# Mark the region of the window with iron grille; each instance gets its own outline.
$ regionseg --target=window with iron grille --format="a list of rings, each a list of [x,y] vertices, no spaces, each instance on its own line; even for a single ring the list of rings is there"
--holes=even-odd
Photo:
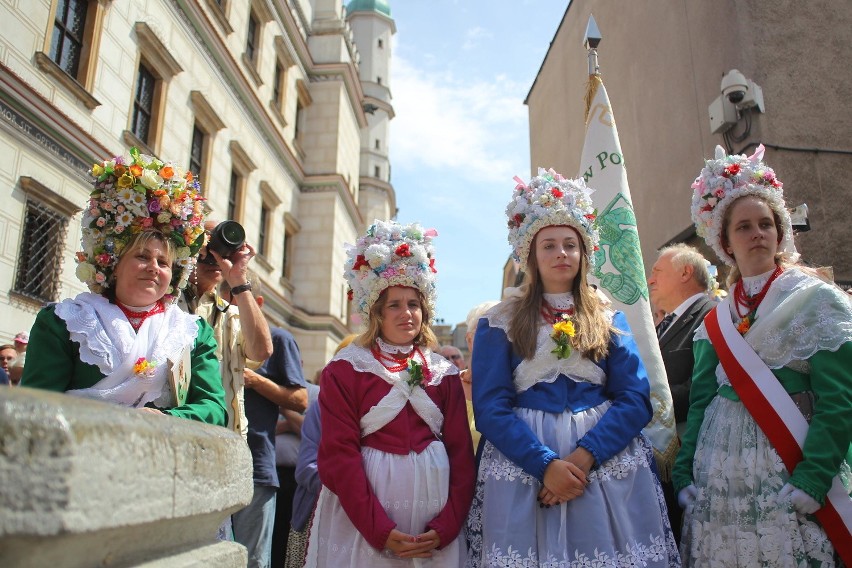
[[[59,0],[57,4],[53,32],[51,37],[50,58],[70,76],[77,78],[83,49],[83,43],[88,7],[89,2],[77,0]]]
[[[257,34],[259,25],[255,13],[250,13],[247,32],[246,51],[246,55],[250,61],[255,62],[257,48],[258,34]]]
[[[194,124],[193,129],[190,154],[189,169],[195,175],[200,177],[203,159],[203,150],[205,134],[198,126],[197,124]]]
[[[140,62],[137,80],[137,86],[134,100],[132,129],[132,133],[141,140],[147,144],[149,140],[153,111],[156,80],[155,76],[151,72],[144,63]]]
[[[16,278],[13,291],[24,296],[43,302],[58,301],[61,271],[65,239],[69,221],[68,217],[32,199],[27,199],[26,214],[20,248]]]

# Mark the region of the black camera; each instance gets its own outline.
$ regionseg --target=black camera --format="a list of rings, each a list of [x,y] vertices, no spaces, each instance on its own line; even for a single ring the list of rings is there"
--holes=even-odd
[[[207,247],[207,254],[203,259],[199,259],[199,262],[212,265],[218,264],[210,251],[216,251],[222,258],[227,258],[244,246],[245,242],[245,231],[243,227],[235,221],[228,220],[220,223],[212,230]]]

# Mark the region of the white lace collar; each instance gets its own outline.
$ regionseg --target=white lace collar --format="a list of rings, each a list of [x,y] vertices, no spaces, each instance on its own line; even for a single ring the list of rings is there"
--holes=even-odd
[[[756,319],[744,337],[765,363],[773,369],[789,366],[806,373],[808,367],[794,362],[804,362],[819,350],[837,351],[842,344],[852,340],[852,307],[847,294],[837,288],[796,268],[787,268],[772,284],[756,313]],[[703,322],[695,333],[695,340],[709,339]],[[733,314],[732,300],[730,294],[725,301],[735,324],[740,319]]]
[[[103,381],[90,389],[79,389],[78,394],[120,403],[128,401],[117,398],[123,395],[119,392],[131,377],[132,373],[120,376],[114,374],[127,367],[131,367],[137,357],[144,357],[157,368],[158,380],[151,384],[147,398],[137,400],[142,404],[154,400],[163,392],[167,360],[177,361],[184,348],[191,348],[198,333],[197,316],[183,312],[174,304],[167,305],[165,311],[147,318],[138,332],[134,331],[119,307],[97,294],[83,293],[72,299],[67,299],[55,306],[55,314],[64,321],[71,340],[79,345],[79,355],[82,362],[96,366],[108,380],[110,389],[98,387]]]
[[[343,348],[331,361],[343,360],[348,361],[357,372],[369,372],[392,384],[399,381],[405,381],[408,377],[407,370],[392,372],[386,369],[375,357],[370,349],[353,343]],[[444,377],[458,373],[453,364],[444,358],[434,353],[429,349],[422,346],[421,351],[432,378],[428,381],[427,386],[439,385]]]
[[[397,345],[384,341],[381,337],[377,337],[376,342],[380,349],[384,352],[390,355],[394,355],[398,354],[409,355],[413,349],[413,344],[407,345]]]
[[[569,291],[564,293],[557,293],[553,294],[549,293],[544,293],[543,296],[544,300],[553,308],[560,311],[566,311],[574,307],[574,302],[573,293]]]
[[[775,270],[775,267],[771,270],[759,275],[747,277],[743,275],[742,282],[745,293],[749,296],[753,296],[759,292],[769,279]]]
[[[554,344],[550,336],[552,326],[543,323],[538,327],[537,345],[535,355],[530,359],[523,359],[513,372],[513,382],[517,392],[523,392],[538,383],[554,383],[561,375],[577,382],[587,382],[600,385],[606,383],[606,375],[597,364],[575,351],[566,359],[558,359],[552,352]],[[485,314],[490,326],[502,329],[508,337],[511,318],[515,310],[515,300],[501,302]],[[605,308],[606,317],[612,318],[614,312]]]

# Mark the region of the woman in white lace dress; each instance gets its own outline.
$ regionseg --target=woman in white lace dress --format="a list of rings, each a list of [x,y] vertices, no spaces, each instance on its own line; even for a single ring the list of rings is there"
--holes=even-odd
[[[648,378],[623,313],[612,311],[586,280],[598,241],[590,190],[582,179],[569,180],[552,171],[542,171],[528,183],[519,182],[507,211],[513,255],[525,271],[526,283],[481,318],[475,335],[473,401],[477,426],[485,439],[472,507],[468,521],[469,567],[502,566],[679,566],[679,558],[670,527],[649,441],[639,433],[652,417]]]
[[[695,362],[687,426],[672,477],[685,513],[681,551],[686,566],[828,567],[837,565],[839,555],[848,555],[852,544],[846,524],[852,520],[848,490],[849,468],[844,462],[852,440],[852,313],[847,295],[794,262],[791,219],[786,209],[780,181],[763,161],[762,145],[753,156],[727,155],[720,146],[694,183],[692,214],[699,234],[732,269],[728,279],[730,292],[723,303],[706,317],[694,340]]]
[[[44,308],[37,317],[30,335],[28,356],[22,379],[23,386],[57,391],[155,413],[162,413],[224,426],[226,414],[224,396],[211,328],[203,320],[180,310],[173,300],[181,287],[185,286],[198,252],[204,242],[202,197],[192,175],[173,165],[133,151],[130,157],[118,157],[93,166],[94,189],[83,215],[83,250],[77,254],[77,275],[92,291]]]
[[[456,367],[430,349],[437,343],[429,323],[435,307],[435,270],[431,242],[435,231],[425,231],[419,226],[376,221],[349,251],[345,272],[357,308],[367,324],[367,330],[332,359],[322,372],[319,400],[322,432],[316,465],[323,485],[315,511],[308,544],[307,567],[375,567],[406,566],[449,568],[461,566],[467,553],[464,541],[459,535],[472,498],[474,471],[472,446],[467,421],[464,396]]]

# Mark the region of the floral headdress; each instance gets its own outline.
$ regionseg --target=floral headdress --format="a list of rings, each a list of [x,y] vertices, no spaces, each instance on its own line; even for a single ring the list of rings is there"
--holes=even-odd
[[[691,186],[693,190],[691,212],[696,231],[726,264],[733,266],[736,262],[724,249],[722,244],[723,224],[726,210],[736,199],[750,194],[763,198],[780,219],[783,232],[783,238],[778,249],[795,255],[795,251],[791,219],[784,200],[782,184],[775,176],[774,171],[763,162],[764,146],[759,145],[752,156],[738,155],[727,155],[725,149],[720,146],[716,146],[715,159],[705,161],[705,165]]]
[[[367,321],[371,307],[386,288],[393,286],[406,286],[418,289],[426,299],[430,314],[434,317],[436,298],[436,275],[434,251],[431,241],[438,233],[433,229],[425,230],[418,224],[402,225],[396,222],[376,220],[368,229],[366,235],[360,237],[355,245],[348,248],[344,275],[350,287],[349,298],[354,301],[361,316]]]
[[[205,238],[204,227],[204,198],[200,192],[200,185],[191,172],[184,170],[178,166],[140,153],[136,148],[131,148],[129,157],[118,157],[93,165],[89,173],[94,179],[94,187],[82,219],[82,251],[78,252],[76,275],[93,293],[101,293],[112,284],[112,276],[122,251],[134,236],[146,230],[156,230],[172,241],[176,251],[173,278],[167,294],[176,295],[177,291],[185,287]]]
[[[512,199],[506,209],[509,231],[508,240],[512,247],[514,259],[520,263],[520,269],[525,271],[532,241],[539,230],[547,226],[566,225],[577,229],[584,242],[587,258],[591,267],[594,263],[594,253],[599,243],[599,235],[595,224],[596,214],[591,198],[592,188],[587,187],[583,178],[567,179],[552,169],[548,170],[539,167],[538,175],[532,178],[528,184],[518,177],[514,178],[517,183]]]

